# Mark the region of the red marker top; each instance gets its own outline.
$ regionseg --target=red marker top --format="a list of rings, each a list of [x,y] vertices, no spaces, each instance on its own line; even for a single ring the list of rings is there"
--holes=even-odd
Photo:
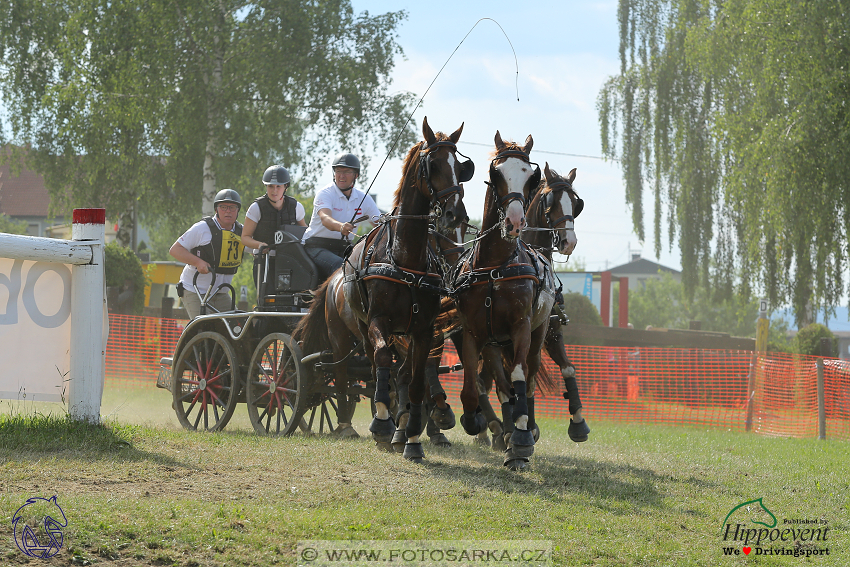
[[[73,209],[73,224],[105,224],[105,208],[85,208],[81,209]]]

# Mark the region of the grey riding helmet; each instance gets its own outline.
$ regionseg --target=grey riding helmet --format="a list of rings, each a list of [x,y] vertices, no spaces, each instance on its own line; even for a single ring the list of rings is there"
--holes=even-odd
[[[290,182],[290,175],[287,169],[281,165],[272,165],[265,170],[263,177],[263,183],[266,185],[288,185]]]
[[[355,170],[359,175],[360,167],[360,163],[358,158],[354,154],[348,153],[341,153],[335,157],[331,165],[333,169],[340,167],[346,167]]]
[[[214,209],[217,210],[218,205],[225,202],[237,204],[239,210],[241,210],[241,199],[239,195],[235,190],[231,189],[223,189],[217,193],[214,200]]]

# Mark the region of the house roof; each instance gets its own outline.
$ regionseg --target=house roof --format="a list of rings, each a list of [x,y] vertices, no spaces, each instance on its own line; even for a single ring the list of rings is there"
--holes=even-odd
[[[656,275],[659,270],[676,275],[680,274],[681,272],[643,258],[639,258],[632,261],[610,269],[611,275],[628,274],[639,274]]]
[[[42,176],[30,170],[24,169],[19,171],[20,175],[16,177],[12,176],[10,165],[0,164],[0,212],[10,217],[47,217],[50,199]]]

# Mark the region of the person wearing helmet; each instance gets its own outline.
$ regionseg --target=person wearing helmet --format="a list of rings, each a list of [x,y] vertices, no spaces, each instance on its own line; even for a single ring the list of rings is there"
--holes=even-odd
[[[264,173],[262,181],[266,189],[266,195],[258,198],[250,205],[247,211],[242,236],[242,241],[245,246],[264,253],[270,253],[269,262],[269,273],[274,274],[274,264],[273,251],[269,252],[269,243],[274,242],[274,233],[283,225],[293,225],[306,226],[305,217],[305,210],[302,204],[295,199],[286,195],[290,182],[290,175],[287,169],[281,165],[271,165]],[[261,262],[254,262],[254,282],[258,281]]]
[[[319,269],[321,278],[325,279],[341,266],[345,250],[351,243],[351,235],[359,224],[375,217],[380,215],[380,211],[372,198],[354,186],[360,171],[360,163],[357,157],[350,153],[343,153],[336,156],[331,164],[334,182],[316,192],[311,220],[303,240],[307,252],[313,259]]]
[[[220,288],[224,284],[230,284],[241,263],[244,247],[241,241],[242,225],[236,221],[241,207],[241,198],[234,189],[224,189],[218,192],[214,200],[215,216],[205,217],[187,230],[170,248],[169,253],[177,260],[186,264],[181,275],[177,290],[191,320],[200,314],[201,303],[198,294],[204,297],[212,281],[211,269],[215,271],[215,284],[216,288],[207,303],[217,311],[222,312],[231,310],[231,298],[227,289]],[[193,281],[196,274],[200,274],[197,280],[197,292]],[[215,312],[209,309],[208,314]]]

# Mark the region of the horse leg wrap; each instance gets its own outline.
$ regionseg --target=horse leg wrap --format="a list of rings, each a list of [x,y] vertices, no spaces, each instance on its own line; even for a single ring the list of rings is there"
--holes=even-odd
[[[429,388],[430,398],[433,399],[441,395],[445,398],[447,397],[445,391],[440,382],[436,366],[427,363],[425,370],[425,375]]]
[[[534,413],[534,398],[532,397],[527,399],[528,410],[529,412],[528,416],[529,416],[527,428],[531,431],[534,438],[535,443],[539,441],[540,433],[539,427],[536,423]]]
[[[510,401],[502,403],[502,426],[504,432],[512,432],[514,428],[513,415],[513,406]]]
[[[421,443],[411,443],[409,442],[405,444],[403,453],[403,457],[407,460],[409,460],[415,463],[422,463],[423,459],[425,455]]]
[[[396,422],[401,425],[402,416],[403,416],[409,412],[409,405],[410,401],[409,396],[409,386],[408,382],[403,384],[397,384],[398,412]]]
[[[483,415],[478,411],[471,413],[465,411],[460,418],[461,424],[466,432],[470,435],[476,435],[487,427],[487,423]]]
[[[569,402],[569,411],[571,415],[574,415],[582,406],[575,376],[575,371],[574,367],[566,367],[563,372],[564,376],[563,377],[565,389],[566,390],[563,395]]]
[[[422,434],[424,427],[423,428],[422,411],[422,404],[410,403],[410,410],[409,419],[405,429],[405,433],[408,438],[418,436]]]
[[[377,403],[384,403],[388,409],[391,404],[389,393],[390,367],[378,367],[376,370],[376,385],[374,401]]]
[[[520,380],[513,382],[513,389],[516,395],[516,400],[513,409],[513,422],[515,423],[518,418],[522,416],[528,416],[528,406],[526,393],[527,391],[527,382]]]
[[[509,447],[504,450],[505,456],[503,464],[510,470],[519,471],[524,470],[528,465],[529,460],[528,456],[521,455],[517,454],[514,447]]]
[[[456,422],[455,416],[449,405],[447,404],[445,409],[442,409],[435,405],[430,414],[430,419],[432,420],[436,427],[442,430],[447,430],[451,429],[455,426]]]

